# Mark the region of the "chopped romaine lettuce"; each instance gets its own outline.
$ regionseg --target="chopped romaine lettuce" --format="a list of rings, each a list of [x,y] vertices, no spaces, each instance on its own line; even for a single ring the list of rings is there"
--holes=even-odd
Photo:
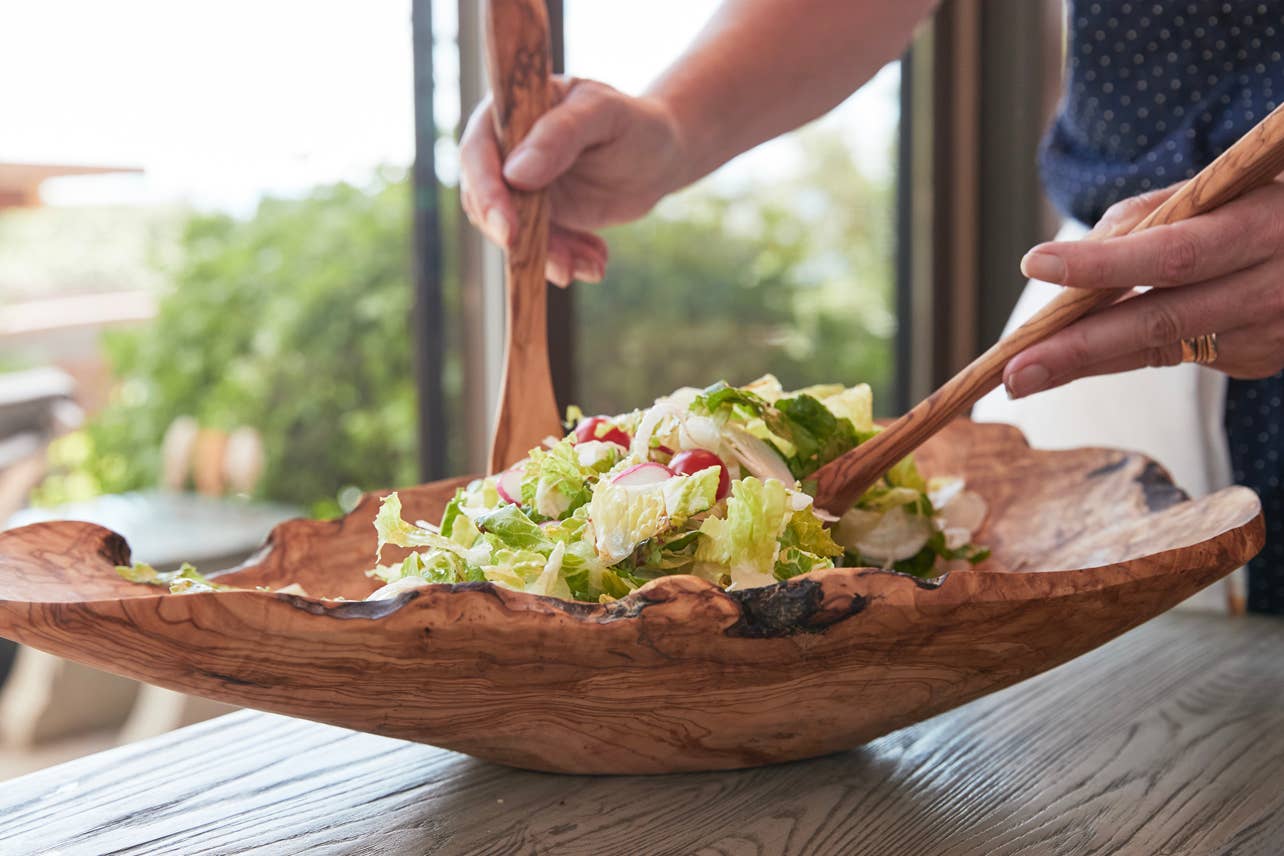
[[[701,539],[696,551],[696,561],[724,567],[734,585],[741,588],[764,584],[772,578],[780,538],[789,521],[787,492],[784,484],[774,480],[763,481],[749,477],[733,483],[726,504],[726,517],[708,517],[700,527]]]
[[[198,572],[194,566],[185,562],[176,571],[158,572],[151,564],[136,562],[130,566],[116,566],[116,570],[120,576],[132,582],[169,587],[171,593],[192,593],[225,590],[229,587],[211,581]]]
[[[589,506],[589,518],[592,523],[597,554],[606,565],[614,565],[628,557],[639,544],[664,530],[668,522],[664,487],[662,483],[634,486],[619,485],[607,479],[600,479],[594,491]]]
[[[380,556],[386,544],[411,550],[399,563],[377,567],[369,574],[387,583],[379,596],[391,597],[422,582],[486,581],[538,595],[604,602],[623,596],[661,575],[692,574],[735,589],[759,586],[841,564],[882,567],[927,576],[943,571],[947,563],[980,561],[987,553],[970,542],[985,513],[984,502],[957,483],[937,479],[929,486],[910,456],[899,462],[831,528],[827,528],[801,486],[821,466],[875,435],[869,386],[823,385],[789,392],[771,375],[741,388],[719,382],[703,390],[684,388],[643,410],[607,418],[613,429],[629,435],[620,442],[576,437],[574,413],[565,438],[536,449],[507,476],[521,481],[505,491],[519,502],[501,502],[494,477],[476,480],[446,503],[439,528],[405,522],[397,495],[386,498],[376,518]],[[731,479],[731,495],[718,500],[719,467],[713,465],[692,474],[667,475],[665,467],[680,450],[701,449],[721,459]]]

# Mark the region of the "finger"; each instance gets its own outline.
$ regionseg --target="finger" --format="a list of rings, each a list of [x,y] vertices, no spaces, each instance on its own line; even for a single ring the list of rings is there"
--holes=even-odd
[[[605,242],[596,235],[555,227],[550,234],[550,256],[549,277],[555,284],[566,285],[572,280],[598,282],[603,278],[608,254]]]
[[[564,288],[569,286],[573,279],[573,255],[564,241],[550,244],[546,262],[546,279],[553,284]]]
[[[1170,287],[1202,281],[1260,263],[1277,251],[1284,239],[1284,220],[1277,213],[1284,200],[1284,187],[1270,185],[1209,213],[1124,236],[1091,241],[1053,242],[1035,246],[1022,261],[1022,271],[1032,278],[1080,288],[1128,288],[1140,285]]]
[[[596,234],[555,225],[552,229],[551,240],[565,240],[572,248],[576,255],[604,265],[609,255],[609,251],[606,242]]]
[[[606,142],[617,133],[621,111],[620,103],[607,95],[613,91],[601,84],[584,81],[575,84],[567,91],[562,101],[537,120],[526,137],[512,152],[503,167],[503,177],[515,188],[527,190],[542,189],[566,171],[586,148]]]
[[[1005,367],[1004,382],[1013,397],[1021,397],[1046,388],[1055,377],[1071,377],[1082,367],[1119,359],[1136,352],[1168,348],[1181,339],[1234,328],[1253,322],[1272,298],[1273,266],[1263,266],[1240,274],[1174,290],[1153,290],[1094,313],[1022,352]]]
[[[1284,353],[1277,324],[1253,324],[1217,334],[1218,359],[1213,362],[1212,366],[1234,378],[1253,379],[1270,377],[1279,373],[1284,366]]]
[[[1085,238],[1098,239],[1126,234],[1179,190],[1186,182],[1182,181],[1160,189],[1151,191],[1122,200],[1109,207]]]
[[[1279,353],[1257,327],[1246,327],[1217,335],[1219,357],[1210,366],[1233,377],[1252,378],[1269,377],[1279,371]],[[1106,375],[1146,368],[1173,366],[1181,362],[1181,347],[1179,342],[1165,347],[1139,350],[1122,356],[1079,367],[1069,374],[1052,378],[1040,391],[1047,391],[1087,377]]]
[[[1182,353],[1180,343],[1173,343],[1159,348],[1139,350],[1076,368],[1068,374],[1052,377],[1037,391],[1045,391],[1059,387],[1074,381],[1088,377],[1112,374],[1150,367],[1164,367],[1176,365],[1181,362]],[[1016,399],[1032,393],[1014,394],[1010,391]]]
[[[514,229],[515,211],[510,192],[503,179],[500,154],[491,119],[491,100],[488,95],[470,117],[461,140],[460,153],[460,187],[470,221],[481,230],[489,239],[502,247],[508,248]]]

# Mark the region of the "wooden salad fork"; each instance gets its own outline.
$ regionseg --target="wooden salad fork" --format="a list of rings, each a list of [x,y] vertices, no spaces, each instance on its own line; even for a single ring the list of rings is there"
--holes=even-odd
[[[1067,288],[1033,317],[990,348],[933,393],[870,440],[823,466],[815,475],[817,485],[816,506],[839,516],[892,467],[1000,384],[1004,367],[1018,353],[1068,327],[1071,323],[1122,298],[1128,291]],[[1284,169],[1284,105],[1276,109],[1129,232],[1134,232],[1202,215],[1274,180]]]
[[[546,192],[512,191],[517,214],[506,258],[507,323],[505,360],[488,468],[494,474],[522,459],[548,436],[562,435],[549,365],[545,268],[549,233],[549,206]],[[501,152],[505,158],[524,139],[539,116],[548,110],[552,99],[550,35],[546,9],[542,0],[488,0],[486,7],[487,59],[494,104],[493,115]]]

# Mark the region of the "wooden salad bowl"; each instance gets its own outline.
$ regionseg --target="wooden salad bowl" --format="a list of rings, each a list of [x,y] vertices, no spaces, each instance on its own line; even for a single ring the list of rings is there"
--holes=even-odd
[[[117,533],[86,523],[41,523],[0,534],[0,634],[36,648],[139,680],[240,705],[449,748],[495,762],[538,770],[574,773],[655,773],[748,767],[841,751],[1052,668],[1159,614],[1244,563],[1263,545],[1263,522],[1255,493],[1235,486],[1189,501],[1158,464],[1139,454],[1107,449],[1033,451],[1012,427],[960,421],[933,438],[918,454],[925,474],[959,474],[990,503],[989,518],[975,538],[994,552],[981,567],[930,581],[870,568],[829,569],[773,586],[729,593],[690,576],[665,577],[612,604],[571,603],[481,583],[433,586],[381,602],[340,602],[253,589],[176,595],[122,579],[113,567],[129,560],[129,548]],[[377,587],[362,574],[374,560],[376,495],[368,495],[352,513],[335,521],[296,520],[279,525],[255,559],[217,578],[225,584],[278,587],[297,581],[312,595],[360,599]],[[461,478],[402,491],[408,518],[436,519]]]

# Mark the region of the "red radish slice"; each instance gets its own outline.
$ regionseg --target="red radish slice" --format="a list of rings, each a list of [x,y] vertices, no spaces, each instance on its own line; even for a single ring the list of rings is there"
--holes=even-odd
[[[524,471],[524,464],[520,463],[504,471],[497,480],[496,489],[501,499],[511,504],[520,504],[520,486]]]
[[[730,488],[730,478],[728,470],[721,458],[713,453],[704,449],[692,449],[682,451],[673,457],[669,464],[669,468],[677,475],[693,475],[710,467],[719,467],[720,471],[716,499],[720,500],[729,494]]]
[[[596,440],[613,443],[625,449],[630,448],[631,440],[629,435],[619,428],[612,425],[606,417],[596,416],[581,421],[576,427],[575,432],[577,442],[585,442]]]
[[[612,479],[612,483],[624,487],[635,487],[656,484],[667,480],[674,475],[667,466],[654,462],[645,462],[629,467]]]

